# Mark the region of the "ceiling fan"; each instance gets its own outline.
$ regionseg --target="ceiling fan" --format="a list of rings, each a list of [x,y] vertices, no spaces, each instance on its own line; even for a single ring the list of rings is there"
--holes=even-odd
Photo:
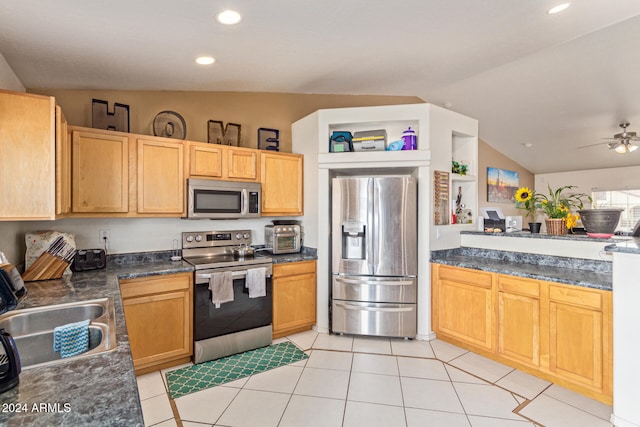
[[[588,145],[579,147],[580,148],[585,148],[603,144],[608,144],[609,149],[613,149],[618,153],[623,154],[632,152],[638,149],[637,141],[640,141],[640,137],[637,136],[636,132],[628,132],[627,128],[631,123],[624,121],[618,125],[623,129],[623,132],[616,134],[611,138],[602,138],[610,141],[608,142]]]

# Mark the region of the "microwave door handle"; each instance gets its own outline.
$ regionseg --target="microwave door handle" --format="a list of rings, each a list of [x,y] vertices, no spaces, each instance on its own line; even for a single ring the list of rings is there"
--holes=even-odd
[[[241,205],[241,215],[245,217],[248,213],[249,201],[249,197],[248,190],[244,187],[241,191],[242,196]]]

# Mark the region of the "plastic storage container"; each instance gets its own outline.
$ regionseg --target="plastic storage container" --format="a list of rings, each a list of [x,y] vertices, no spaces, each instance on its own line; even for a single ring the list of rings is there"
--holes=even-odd
[[[416,150],[417,148],[417,137],[415,131],[410,128],[412,127],[408,127],[403,133],[401,138],[405,143],[403,149],[404,150]]]

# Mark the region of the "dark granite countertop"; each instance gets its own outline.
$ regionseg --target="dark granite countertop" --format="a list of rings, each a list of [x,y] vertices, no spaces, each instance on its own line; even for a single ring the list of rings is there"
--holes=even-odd
[[[611,245],[606,246],[604,249],[608,252],[616,252],[634,254],[640,254],[640,238],[634,238],[631,240],[621,242]]]
[[[114,299],[117,346],[115,350],[42,367],[24,369],[20,375],[20,385],[2,394],[0,413],[0,425],[18,426],[87,425],[114,426],[140,426],[144,425],[125,322],[118,280],[193,271],[193,266],[183,261],[169,261],[170,251],[111,255],[106,269],[75,273],[62,279],[25,283],[29,294],[19,305],[19,309],[74,302],[107,297]],[[305,247],[300,253],[276,255],[265,254],[273,259],[273,264],[317,259],[316,249]]]
[[[263,254],[268,257],[272,258],[273,264],[287,263],[292,262],[297,262],[311,260],[317,260],[317,251],[315,248],[303,247],[301,252],[297,253],[285,254],[273,254],[266,252],[258,252],[259,254]]]
[[[455,249],[436,251],[431,251],[431,262],[498,273],[527,278],[604,290],[612,290],[612,262],[531,254],[463,247]]]
[[[585,234],[572,234],[570,233],[566,235],[551,235],[544,233],[532,233],[528,231],[500,232],[496,233],[492,232],[474,231],[461,231],[461,234],[491,236],[513,237],[539,239],[558,240],[587,241],[593,243],[614,243],[627,241],[631,238],[627,236],[613,236],[609,238],[596,238],[590,237]]]
[[[23,369],[18,386],[2,394],[0,412],[0,425],[17,426],[50,426],[57,425],[80,426],[90,425],[111,426],[143,426],[144,424],[131,356],[118,280],[122,279],[193,271],[192,267],[186,263],[166,261],[166,254],[136,259],[130,256],[128,261],[118,258],[109,261],[107,269],[84,272],[76,272],[70,277],[61,279],[26,283],[28,294],[17,309],[73,302],[108,297],[114,300],[117,348],[111,351],[42,367]]]

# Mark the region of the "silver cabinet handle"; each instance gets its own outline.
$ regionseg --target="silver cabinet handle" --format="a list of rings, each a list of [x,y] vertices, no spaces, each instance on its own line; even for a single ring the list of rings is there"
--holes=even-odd
[[[415,304],[410,307],[387,308],[383,307],[373,307],[340,303],[336,302],[335,304],[337,308],[338,307],[343,308],[349,310],[366,311],[377,312],[409,312],[415,310]]]

